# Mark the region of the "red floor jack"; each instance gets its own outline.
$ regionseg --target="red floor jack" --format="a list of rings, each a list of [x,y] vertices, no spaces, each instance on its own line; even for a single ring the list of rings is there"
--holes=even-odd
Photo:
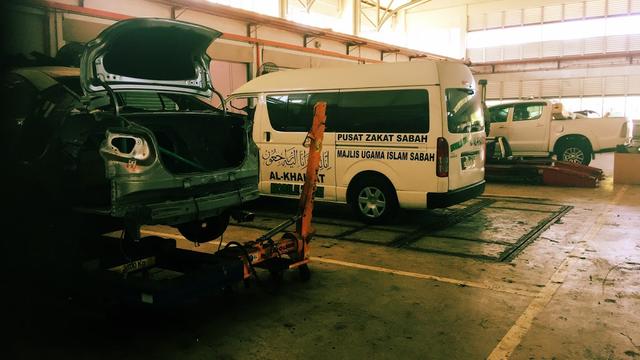
[[[265,268],[277,279],[285,269],[298,269],[302,280],[308,280],[310,276],[309,263],[309,244],[314,232],[311,224],[315,190],[325,126],[326,103],[320,102],[315,105],[312,127],[302,144],[310,150],[306,177],[301,195],[297,214],[255,240],[245,243],[230,241],[220,250],[212,254],[176,248],[176,240],[152,236],[141,238],[137,241],[108,239],[100,257],[84,263],[89,275],[88,283],[98,290],[103,298],[107,295],[112,302],[132,304],[152,304],[156,306],[171,306],[181,303],[189,303],[228,288],[235,283],[252,278],[258,280],[257,267]],[[285,232],[277,241],[272,238],[293,224],[297,224],[295,232]],[[124,241],[127,249],[123,251]]]
[[[601,169],[584,165],[550,159],[524,159],[514,158],[511,154],[511,150],[507,140],[503,136],[494,138],[487,138],[487,160],[485,166],[485,176],[488,181],[518,181],[555,186],[580,187],[597,187],[600,180],[604,180],[604,175]]]

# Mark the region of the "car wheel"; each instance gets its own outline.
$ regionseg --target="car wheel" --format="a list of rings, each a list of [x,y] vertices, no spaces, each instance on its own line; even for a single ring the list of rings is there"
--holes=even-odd
[[[591,162],[591,152],[587,145],[581,142],[571,141],[572,142],[567,142],[561,145],[557,154],[559,159],[560,160],[578,164],[587,165]]]
[[[374,224],[381,223],[387,220],[390,216],[394,214],[398,207],[397,197],[393,188],[386,180],[379,177],[369,177],[360,180],[355,184],[350,196],[349,203],[358,218],[367,223]]]
[[[205,243],[213,240],[221,236],[227,228],[229,221],[229,214],[225,212],[217,216],[207,218],[203,220],[199,220],[179,225],[178,224],[178,229],[180,232],[186,239],[195,243]]]

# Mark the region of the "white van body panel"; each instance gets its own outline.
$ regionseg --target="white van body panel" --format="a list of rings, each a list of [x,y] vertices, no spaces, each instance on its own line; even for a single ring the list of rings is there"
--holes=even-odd
[[[473,90],[476,94],[478,91],[477,86],[470,71],[462,72],[458,63],[442,62],[437,64],[439,75],[441,92],[441,96],[443,135],[447,140],[449,145],[450,153],[448,184],[448,189],[453,190],[461,188],[484,180],[485,142],[485,135],[484,130],[480,131],[459,133],[453,133],[449,131],[447,119],[446,90],[454,88],[464,88]],[[482,116],[481,113],[476,116]]]
[[[401,183],[400,174],[389,164],[374,160],[355,160],[351,162],[347,162],[342,170],[336,187],[337,199],[340,202],[347,202],[347,192],[348,186],[353,178],[360,173],[367,171],[373,171],[386,175],[396,190]]]
[[[484,130],[473,132],[449,133],[445,95],[446,87],[462,88],[475,91],[475,82],[469,69],[463,63],[434,61],[415,61],[415,62],[362,65],[345,67],[289,70],[263,75],[241,86],[229,98],[254,96],[258,99],[254,120],[254,139],[260,150],[260,193],[275,196],[295,197],[302,184],[305,162],[306,150],[301,146],[307,131],[277,131],[269,117],[267,100],[282,99],[305,94],[336,94],[341,100],[346,94],[367,91],[404,91],[427,91],[428,116],[425,132],[415,133],[393,132],[354,132],[326,131],[322,148],[317,200],[347,203],[349,187],[358,176],[366,172],[377,173],[388,179],[395,191],[401,208],[427,208],[428,193],[446,193],[466,188],[484,188]],[[445,138],[449,145],[458,144],[450,153],[449,176],[436,177],[436,146],[439,137]],[[468,166],[464,169],[460,168],[462,159]]]
[[[352,66],[289,70],[270,73],[258,77],[244,84],[234,91],[231,96],[272,92],[303,92],[323,90],[349,89],[383,88],[434,85],[439,84],[438,62],[428,61],[416,61],[414,62],[372,64]],[[450,63],[459,69],[465,69],[470,72],[463,63]]]
[[[260,166],[259,187],[260,193],[278,196],[287,196],[286,194],[278,194],[272,193],[272,183],[277,182],[283,185],[284,193],[288,185],[292,192],[288,196],[296,196],[300,190],[304,181],[308,156],[308,150],[302,145],[306,135],[299,132],[281,132],[273,129],[269,120],[265,95],[260,95],[253,122],[262,124],[259,128],[254,127],[254,138],[260,150]],[[335,184],[335,136],[331,133],[325,133],[319,168],[318,183],[319,192],[317,192],[319,198],[326,201],[336,201]]]

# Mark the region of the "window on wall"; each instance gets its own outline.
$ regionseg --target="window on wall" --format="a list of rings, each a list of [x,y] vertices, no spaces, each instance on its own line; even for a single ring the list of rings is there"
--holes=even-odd
[[[581,109],[579,110],[591,110],[596,112],[600,114],[602,114],[602,109],[603,101],[602,97],[583,97],[581,103]]]
[[[325,0],[321,1],[313,1],[306,4],[301,1],[291,1],[287,2],[286,18],[292,21],[308,25],[324,28],[329,28],[335,31],[348,33],[352,30],[351,18],[347,16],[342,16],[342,7],[344,6],[340,0]],[[310,6],[305,6],[310,3]]]
[[[626,103],[625,116],[630,117],[628,118],[640,120],[640,96],[628,96],[627,99]]]
[[[612,17],[606,18],[606,35],[618,35],[635,34],[640,33],[640,30],[637,25],[640,20],[640,15],[634,15],[632,16]]]
[[[404,43],[396,41],[402,34],[387,32],[385,37],[378,37],[377,40],[390,43],[394,43],[414,49],[417,49],[456,58],[464,56],[464,45],[461,40],[462,29],[456,27],[430,28],[425,28],[423,22],[417,22],[414,26],[409,28],[404,36]],[[426,43],[424,39],[430,39]]]
[[[538,42],[542,40],[541,25],[534,25],[532,26],[527,26],[503,29],[494,29],[490,30],[469,32],[467,35],[467,48],[471,49],[478,48],[483,48]]]
[[[571,112],[582,111],[593,111],[599,116],[593,115],[597,117],[604,116],[609,112],[609,116],[624,116],[637,119],[640,119],[640,96],[606,96],[604,97],[582,97],[584,98],[575,97],[563,98],[555,99],[563,104],[564,110]]]
[[[510,45],[533,43],[544,41],[558,41],[616,35],[627,35],[640,34],[640,26],[636,26],[640,20],[640,15],[622,16],[570,21],[522,26],[475,31],[470,31],[467,35],[467,49],[487,48]]]
[[[605,22],[606,24],[606,19],[594,19],[575,21],[563,22],[541,25],[542,35],[542,41],[566,40],[586,38],[601,36],[605,35],[606,31]]]
[[[616,117],[620,116],[624,116],[625,112],[626,98],[623,96],[612,96],[610,97],[604,97],[603,102],[603,112],[602,116],[607,116],[605,115]]]
[[[238,8],[272,16],[279,16],[279,0],[206,0],[213,3],[217,3]]]
[[[583,110],[581,105],[582,99],[578,97],[573,97],[575,98],[566,98],[558,99],[558,101],[562,103],[564,111],[573,112]]]

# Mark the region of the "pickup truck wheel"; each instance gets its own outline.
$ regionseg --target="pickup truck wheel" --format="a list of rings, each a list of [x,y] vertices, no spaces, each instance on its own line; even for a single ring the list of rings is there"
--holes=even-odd
[[[221,236],[227,228],[229,221],[229,214],[225,212],[217,216],[207,218],[203,220],[198,220],[183,224],[177,226],[180,233],[188,240],[195,243],[205,243],[213,240]]]
[[[382,223],[395,213],[398,207],[398,203],[395,191],[391,185],[385,179],[378,177],[369,177],[358,180],[350,193],[349,203],[356,215],[361,221],[372,224],[377,224]]]
[[[561,145],[557,154],[559,159],[560,160],[578,164],[587,165],[591,162],[591,152],[589,148],[584,144],[579,142],[571,141],[572,142],[567,142]]]

